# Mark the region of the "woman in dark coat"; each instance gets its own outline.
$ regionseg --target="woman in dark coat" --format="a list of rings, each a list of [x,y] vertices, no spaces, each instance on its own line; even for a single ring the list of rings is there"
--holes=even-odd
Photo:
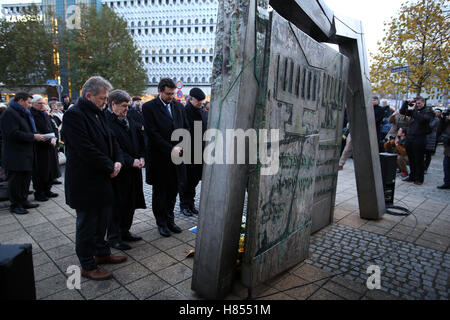
[[[33,167],[32,179],[35,192],[35,201],[46,201],[50,198],[56,197],[59,195],[51,191],[52,183],[53,180],[61,176],[58,165],[58,160],[56,155],[57,137],[55,137],[42,142],[35,142],[35,159]],[[35,121],[37,132],[41,134],[45,134],[54,133],[50,117],[46,111],[46,105],[43,98],[38,95],[33,95],[31,112]]]
[[[124,159],[124,164],[120,172],[114,181],[115,201],[114,209],[108,223],[108,241],[111,247],[121,250],[127,250],[132,248],[121,241],[137,241],[142,238],[129,232],[131,227],[135,210],[141,208],[145,209],[146,207],[143,190],[143,186],[142,169],[145,164],[144,158],[145,152],[144,140],[141,125],[127,115],[129,103],[131,99],[127,92],[120,90],[115,90],[110,93],[108,107],[105,111],[107,120],[113,134],[122,150]]]

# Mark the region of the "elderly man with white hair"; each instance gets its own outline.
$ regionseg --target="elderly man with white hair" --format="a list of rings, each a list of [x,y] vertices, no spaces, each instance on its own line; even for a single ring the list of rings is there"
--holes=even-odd
[[[47,201],[51,198],[59,196],[58,194],[51,191],[52,183],[53,180],[61,176],[58,165],[58,161],[56,152],[57,140],[51,121],[51,119],[46,110],[46,104],[43,97],[39,95],[33,95],[31,111],[35,121],[37,132],[50,138],[44,141],[35,143],[35,158],[32,177],[33,185],[35,192],[34,197],[36,201]]]
[[[77,217],[76,224],[76,252],[82,268],[81,275],[94,280],[105,280],[112,277],[111,273],[98,267],[101,264],[116,264],[126,261],[126,256],[113,256],[110,249],[105,240],[108,213],[112,210],[114,196],[113,181],[119,173],[124,162],[122,152],[117,142],[110,130],[105,115],[102,111],[108,99],[109,93],[112,89],[111,83],[99,76],[94,76],[87,80],[82,89],[81,96],[75,106],[66,111],[64,115],[61,134],[65,144],[66,161],[65,180],[65,187],[66,203],[72,208],[76,210]]]

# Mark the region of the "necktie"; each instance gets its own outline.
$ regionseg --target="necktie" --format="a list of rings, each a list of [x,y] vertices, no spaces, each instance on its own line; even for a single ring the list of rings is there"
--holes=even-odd
[[[171,117],[172,117],[172,112],[171,111],[170,104],[167,104],[166,107]]]

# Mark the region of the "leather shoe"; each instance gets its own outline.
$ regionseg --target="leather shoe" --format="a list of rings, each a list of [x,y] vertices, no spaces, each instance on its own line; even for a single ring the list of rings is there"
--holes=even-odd
[[[84,277],[89,278],[89,279],[98,281],[111,279],[112,277],[112,273],[106,271],[100,268],[96,268],[98,269],[90,270],[92,271],[81,270],[81,275]]]
[[[62,182],[58,180],[54,179],[56,180],[54,180],[51,182],[53,185],[57,185],[62,184]]]
[[[446,184],[436,187],[439,189],[450,189],[450,185],[444,185]]]
[[[26,214],[30,213],[29,212],[29,211],[21,207],[11,207],[10,210],[10,212],[21,215]]]
[[[183,230],[174,223],[172,224],[168,224],[168,229],[173,232],[176,233],[181,233],[182,231]]]
[[[171,234],[169,230],[166,226],[159,226],[158,229],[160,234],[165,237],[170,237],[171,235]]]
[[[58,194],[50,191],[49,191],[45,193],[45,196],[49,198],[53,198],[58,197]]]
[[[423,185],[423,182],[415,181],[414,184],[417,185]]]
[[[188,209],[182,209],[181,213],[186,216],[191,217],[189,216],[193,216],[193,213]]]
[[[39,204],[29,202],[28,200],[27,202],[23,203],[23,208],[27,209],[31,209],[34,208],[39,207]]]
[[[126,261],[128,257],[124,256],[117,256],[109,255],[107,256],[96,256],[95,258],[95,262],[98,264],[118,264]]]
[[[199,211],[194,207],[190,210],[194,215],[198,215],[199,213]]]
[[[122,235],[122,239],[123,241],[132,242],[138,241],[142,240],[142,237],[132,233],[128,232],[128,233]]]
[[[109,245],[112,248],[114,248],[118,250],[130,250],[132,247],[125,243],[121,242],[116,242]]]
[[[35,197],[35,200],[40,202],[44,202],[49,200],[49,198],[44,195],[39,195],[35,194],[34,199]]]

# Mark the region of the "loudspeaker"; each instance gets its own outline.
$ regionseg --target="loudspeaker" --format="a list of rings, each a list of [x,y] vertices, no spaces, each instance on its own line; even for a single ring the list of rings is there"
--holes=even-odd
[[[0,300],[36,300],[36,295],[32,254],[32,248],[31,244],[15,244],[1,245],[0,243]]]
[[[392,205],[394,201],[395,185],[396,174],[397,164],[397,154],[387,153],[380,153],[380,160],[382,177],[384,193],[385,201],[386,204]]]

